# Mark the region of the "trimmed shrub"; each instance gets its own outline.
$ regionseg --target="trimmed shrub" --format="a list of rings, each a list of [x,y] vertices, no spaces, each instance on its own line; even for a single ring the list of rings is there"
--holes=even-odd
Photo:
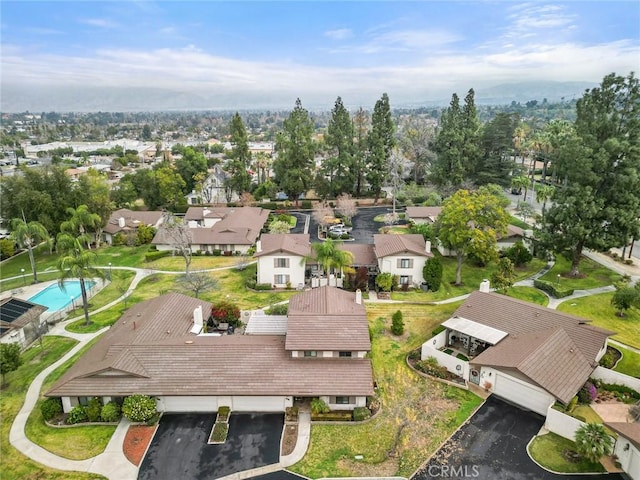
[[[232,303],[225,301],[221,301],[213,305],[211,313],[212,318],[219,322],[228,323],[229,325],[238,326],[240,314],[240,310],[238,306]]]
[[[313,414],[327,413],[331,410],[325,401],[318,398],[313,398],[311,401],[311,410]]]
[[[449,377],[449,373],[445,367],[438,364],[436,357],[428,357],[426,360],[417,362],[415,367],[420,371],[427,374],[437,378],[446,379]]]
[[[97,422],[101,421],[101,417],[102,403],[99,397],[93,397],[88,403],[85,409],[89,422]]]
[[[169,250],[164,250],[166,251],[152,251],[145,253],[145,262],[151,262],[158,259],[166,257],[171,255],[173,253]]]
[[[212,251],[212,255],[215,256],[221,256],[221,252],[222,253],[220,249],[213,249]]]
[[[353,420],[356,421],[362,421],[367,419],[371,417],[371,412],[368,408],[364,407],[355,407],[353,411]]]
[[[623,398],[640,400],[640,393],[633,389],[624,385],[616,384],[612,384],[604,383],[600,381],[596,381],[597,387],[607,391],[614,392],[617,398],[623,399]]]
[[[247,288],[251,289],[255,289],[257,283],[255,279],[248,279],[245,284]]]
[[[440,261],[437,257],[432,257],[427,260],[423,269],[423,277],[425,282],[430,290],[435,292],[439,290],[442,282],[443,269],[442,265]]]
[[[393,314],[392,318],[392,322],[391,331],[394,335],[398,336],[404,334],[404,325],[402,312],[399,310]]]
[[[437,327],[432,331],[432,335],[435,336],[442,332],[443,331],[447,328],[442,325],[441,325]]]
[[[102,407],[101,413],[101,417],[102,421],[107,422],[116,422],[120,420],[121,416],[121,410],[120,406],[117,402],[111,401]]]
[[[574,396],[567,406],[566,409],[567,412],[571,412],[576,406],[578,402],[578,395]]]
[[[312,413],[311,418],[312,421],[352,421],[353,415],[351,411],[332,411],[334,412],[320,413]]]
[[[49,398],[42,403],[40,407],[41,413],[45,421],[49,421],[62,413],[63,411],[62,403],[60,398]]]
[[[77,405],[70,411],[66,421],[69,424],[75,424],[88,421],[88,417],[85,408],[81,405]]]
[[[313,208],[312,203],[310,200],[302,200],[301,203],[301,209],[306,209],[308,210]]]
[[[522,241],[518,241],[512,246],[504,251],[503,256],[510,259],[514,265],[514,266],[519,267],[531,261],[533,257],[532,255],[524,245]]]
[[[135,394],[125,398],[122,408],[123,415],[132,422],[145,422],[151,419],[156,413],[156,404],[155,400],[146,395]]]
[[[596,399],[597,395],[597,390],[595,386],[590,382],[586,382],[584,386],[579,390],[577,395],[579,403],[588,404],[592,402]]]
[[[254,290],[263,291],[270,290],[273,288],[271,284],[269,283],[257,283],[254,288],[256,289]]]
[[[566,289],[557,286],[550,282],[538,279],[534,279],[534,286],[539,289],[551,295],[556,298],[562,298],[573,294],[575,289]]]
[[[288,304],[280,304],[278,305],[274,305],[269,308],[265,310],[265,314],[270,315],[286,315],[288,311]]]

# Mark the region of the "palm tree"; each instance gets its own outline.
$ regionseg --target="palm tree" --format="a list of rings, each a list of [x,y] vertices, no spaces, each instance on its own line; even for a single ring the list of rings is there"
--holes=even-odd
[[[85,325],[90,325],[88,310],[88,297],[85,283],[86,279],[97,278],[104,279],[105,275],[102,270],[95,268],[94,265],[97,259],[97,255],[93,252],[84,249],[84,239],[67,233],[60,233],[57,238],[57,250],[62,254],[58,260],[57,267],[61,274],[58,283],[63,290],[64,288],[64,282],[75,277],[79,280],[80,284],[85,320]]]
[[[611,437],[605,430],[602,424],[592,423],[588,423],[577,429],[575,433],[575,438],[576,448],[578,452],[592,462],[596,463],[599,462],[600,458],[611,453],[613,442]]]
[[[552,185],[537,184],[535,188],[536,198],[536,202],[543,202],[542,209],[542,218],[544,221],[545,210],[546,206],[546,202],[552,197],[555,189]]]
[[[37,283],[38,281],[33,249],[41,243],[50,241],[50,237],[48,232],[44,226],[38,222],[34,221],[27,223],[25,219],[15,218],[11,221],[12,234],[11,235],[14,241],[22,248],[27,248],[33,275],[33,282]]]
[[[88,248],[90,249],[91,237],[89,233],[90,229],[96,230],[101,225],[102,221],[101,217],[97,214],[91,213],[86,205],[80,205],[76,210],[72,207],[67,208],[66,212],[70,215],[70,219],[61,223],[61,232],[79,236],[83,238]]]
[[[520,154],[521,158],[521,163],[524,168],[525,155],[523,153],[523,148],[525,140],[527,133],[523,126],[518,126],[514,131],[512,139],[514,144],[515,149],[517,154]]]
[[[520,190],[524,187],[524,200],[526,203],[527,194],[529,185],[529,181],[528,177],[524,175],[519,175],[521,176],[516,176],[512,178],[512,182],[511,180],[512,187],[516,188]]]
[[[353,263],[353,254],[348,251],[338,249],[342,242],[336,242],[328,238],[326,241],[312,244],[313,254],[311,258],[315,259],[321,267],[327,278],[332,268],[338,271],[341,271]]]

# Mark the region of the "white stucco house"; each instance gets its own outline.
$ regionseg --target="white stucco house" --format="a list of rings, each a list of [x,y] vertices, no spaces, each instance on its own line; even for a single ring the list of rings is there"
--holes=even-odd
[[[257,270],[257,283],[271,284],[277,288],[293,287],[302,288],[305,283],[305,275],[306,259],[311,253],[310,234],[263,234],[256,244],[256,252],[253,256],[258,259]]]
[[[640,423],[608,422],[605,424],[614,431],[618,436],[615,442],[613,454],[617,456],[617,460],[624,471],[632,480],[640,480]]]
[[[605,352],[608,337],[614,333],[591,325],[585,319],[495,293],[489,292],[489,283],[484,281],[480,291],[473,292],[448,320],[443,323],[444,330],[424,343],[421,350],[421,359],[433,357],[451,372],[521,407],[546,416],[548,408],[556,401],[567,405],[593,373]]]
[[[389,234],[375,234],[373,248],[378,264],[379,271],[398,276],[398,282],[400,286],[417,287],[424,281],[423,274],[423,269],[427,259],[433,257],[430,241],[425,241],[421,234],[407,234],[403,235]]]
[[[136,235],[138,228],[142,225],[157,228],[163,223],[163,211],[136,211],[123,208],[117,210],[112,213],[103,230],[103,241],[111,246],[113,239],[117,234],[132,235]]]
[[[365,406],[367,397],[373,395],[373,379],[371,361],[366,355],[371,349],[367,318],[361,295],[328,287],[303,292],[290,298],[287,322],[275,319],[273,328],[246,328],[256,334],[235,334],[203,333],[212,308],[212,303],[175,293],[159,296],[133,306],[44,394],[49,397],[61,397],[65,413],[94,397],[100,397],[105,402],[134,394],[145,394],[155,398],[159,410],[165,412],[214,412],[221,406],[228,406],[235,411],[281,412],[294,404],[295,399],[322,398],[334,409],[351,410],[357,406]],[[261,322],[269,321],[262,315]]]

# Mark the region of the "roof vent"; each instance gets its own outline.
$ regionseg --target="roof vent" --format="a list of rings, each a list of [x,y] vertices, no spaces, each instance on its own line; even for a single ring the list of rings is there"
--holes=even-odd
[[[192,340],[189,340],[185,341],[185,344],[193,344],[193,341]]]
[[[172,331],[168,330],[167,329],[166,334],[170,334],[171,332]]]

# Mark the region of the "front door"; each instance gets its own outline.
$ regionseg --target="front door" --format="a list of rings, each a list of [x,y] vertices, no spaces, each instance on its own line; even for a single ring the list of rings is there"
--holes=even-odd
[[[479,370],[473,367],[472,367],[469,374],[471,382],[476,384],[479,385],[480,374]]]

